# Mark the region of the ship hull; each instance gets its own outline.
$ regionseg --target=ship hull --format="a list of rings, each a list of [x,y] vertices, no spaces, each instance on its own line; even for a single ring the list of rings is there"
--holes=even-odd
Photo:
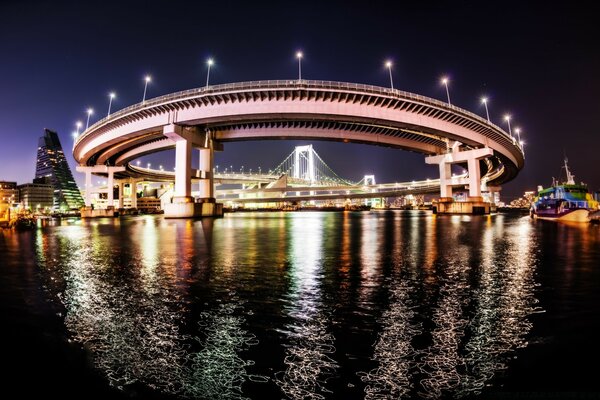
[[[536,219],[550,220],[559,221],[582,222],[589,222],[589,210],[585,209],[577,209],[575,210],[570,210],[560,213],[561,214],[548,212],[549,213],[544,213],[533,211],[531,216]]]

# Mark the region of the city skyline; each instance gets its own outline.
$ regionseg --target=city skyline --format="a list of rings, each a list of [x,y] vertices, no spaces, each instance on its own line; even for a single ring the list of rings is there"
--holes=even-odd
[[[141,11],[137,2],[113,9],[66,3],[56,5],[10,4],[1,6],[3,14],[19,16],[33,23],[52,17],[58,27],[42,37],[10,22],[0,28],[2,53],[8,55],[0,68],[0,82],[7,90],[0,97],[0,119],[5,122],[0,134],[4,140],[0,155],[4,161],[0,178],[24,183],[32,179],[36,139],[45,127],[59,132],[71,168],[75,165],[70,150],[76,120],[86,124],[86,109],[94,108],[89,125],[105,116],[110,105],[112,112],[141,101],[146,88],[148,98],[196,87],[203,87],[208,81],[207,61],[211,56],[210,85],[251,80],[298,78],[297,51],[302,50],[302,78],[354,82],[389,87],[391,71],[395,88],[445,101],[448,94],[454,104],[486,118],[481,96],[487,96],[491,121],[506,130],[503,114],[511,113],[513,128],[521,126],[526,155],[525,168],[514,181],[504,185],[503,193],[512,198],[558,177],[564,153],[578,180],[586,181],[594,191],[599,189],[600,180],[592,170],[593,151],[598,145],[591,119],[570,120],[571,115],[594,115],[598,107],[591,96],[599,81],[590,73],[599,65],[599,57],[589,34],[595,30],[586,14],[568,6],[558,9],[534,3],[512,7],[470,6],[464,4],[384,5],[366,10],[356,5],[343,8],[339,2],[295,8],[295,16],[288,25],[279,20],[287,11],[281,6],[269,8],[228,3],[224,6],[207,5],[210,14],[230,16],[230,31],[219,29],[219,21],[202,21],[209,28],[195,36],[194,26],[178,26],[179,34],[142,29],[160,21],[160,3],[151,2]],[[378,147],[311,141],[339,174],[352,179],[371,172],[383,181],[436,178],[436,169],[426,165],[422,155]],[[268,169],[300,141],[281,142],[245,142],[225,145],[225,151],[216,155],[216,164]],[[278,35],[261,26],[246,34],[251,47],[234,39],[242,34],[243,20],[253,17],[262,22],[271,20]],[[148,163],[174,164],[174,154],[147,156]],[[370,26],[359,33],[343,27],[358,26],[360,21]],[[127,14],[139,11],[140,18],[125,24]],[[449,94],[439,80],[446,73],[449,77]],[[73,19],[69,29],[66,24],[75,14],[88,15],[88,20]],[[412,34],[418,26],[426,22],[429,29]],[[306,20],[312,20],[311,29],[301,27]],[[84,180],[81,174],[74,174],[80,186]],[[39,59],[57,60],[53,63],[41,64]],[[369,154],[364,161],[357,161],[359,154]],[[456,22],[470,20],[468,27]],[[384,64],[387,59],[393,61],[391,68]],[[148,46],[131,46],[141,41]]]

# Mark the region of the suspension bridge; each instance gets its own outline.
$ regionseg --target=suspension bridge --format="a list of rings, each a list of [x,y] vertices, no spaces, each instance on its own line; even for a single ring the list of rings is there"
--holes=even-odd
[[[312,144],[297,147],[275,167],[263,173],[262,169],[243,171],[226,170],[221,172],[213,170],[215,188],[214,192],[217,200],[230,206],[272,203],[276,204],[327,201],[345,201],[366,199],[414,196],[439,193],[439,179],[429,179],[418,181],[383,183],[377,183],[375,175],[365,175],[361,180],[357,181],[342,177],[331,168],[316,151]],[[175,171],[136,167],[132,167],[132,173],[143,176],[143,182],[168,182],[169,188],[163,196],[168,197],[172,196]],[[193,168],[191,182],[200,182],[201,173]],[[120,191],[119,202],[122,208],[124,202]],[[455,176],[456,179],[464,179],[467,174]],[[192,195],[198,195],[198,192],[192,191]]]

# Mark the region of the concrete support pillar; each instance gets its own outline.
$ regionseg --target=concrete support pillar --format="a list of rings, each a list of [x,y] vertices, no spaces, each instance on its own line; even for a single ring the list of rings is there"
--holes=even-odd
[[[86,190],[85,203],[86,207],[91,207],[91,196],[94,191],[94,187],[92,183],[92,174],[107,175],[108,177],[107,182],[108,186],[107,190],[108,198],[108,206],[113,206],[114,198],[113,192],[114,182],[114,173],[125,171],[125,167],[121,166],[93,165],[95,166],[77,166],[76,169],[79,172],[85,173],[86,177]]]
[[[468,163],[469,197],[481,197],[481,192],[480,187],[481,189],[480,171],[479,160],[475,158],[469,158]]]
[[[452,187],[451,164],[443,162],[439,162],[440,184],[440,197],[444,198],[448,198],[452,197]]]
[[[91,169],[85,171],[85,206],[87,207],[91,207],[91,196],[93,188],[92,179],[92,173]]]
[[[211,216],[222,216],[222,204],[216,204],[214,198],[212,166],[213,162],[213,145],[209,133],[182,127],[174,124],[170,124],[163,127],[163,134],[175,142],[176,154],[175,189],[172,203],[165,204],[165,218],[183,218]],[[201,202],[196,204],[191,196],[191,154],[192,145],[201,148],[200,172],[200,192]]]
[[[450,198],[452,195],[452,187],[469,185],[469,197],[474,198],[480,198],[481,194],[481,180],[479,162],[480,160],[493,155],[493,150],[489,148],[474,149],[461,151],[459,145],[455,143],[449,153],[439,155],[426,157],[426,163],[431,164],[438,164],[440,173],[440,194],[441,198]],[[452,177],[451,170],[451,164],[467,163],[468,169],[468,178],[460,177]]]
[[[214,195],[213,166],[213,151],[212,146],[209,145],[209,147],[200,149],[200,165],[199,198],[202,199],[208,199],[214,201]]]
[[[490,201],[492,204],[496,204],[495,195],[496,193],[500,193],[500,192],[502,188],[499,186],[487,186],[487,190],[489,193]]]
[[[174,197],[179,198],[191,198],[191,152],[192,146],[190,141],[183,139],[176,142],[175,183]]]
[[[124,207],[124,183],[125,182],[121,181],[117,184],[119,185],[119,190],[118,199],[119,203],[118,205],[119,209],[125,208]]]
[[[108,185],[107,200],[107,207],[114,207],[114,173],[111,169],[108,172],[107,187]]]
[[[130,184],[130,192],[131,208],[137,208],[137,181],[133,179],[130,179],[129,186]]]

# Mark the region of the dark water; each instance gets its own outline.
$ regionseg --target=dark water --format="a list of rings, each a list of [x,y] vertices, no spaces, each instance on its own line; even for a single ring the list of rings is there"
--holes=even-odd
[[[29,232],[0,231],[0,335],[3,366],[7,367],[0,390],[69,398],[332,399],[429,398],[597,398],[600,320],[600,226],[567,225],[508,215],[481,217],[435,217],[426,212],[303,213],[230,214],[221,220],[171,221],[158,217],[135,217],[120,220],[68,221]]]

